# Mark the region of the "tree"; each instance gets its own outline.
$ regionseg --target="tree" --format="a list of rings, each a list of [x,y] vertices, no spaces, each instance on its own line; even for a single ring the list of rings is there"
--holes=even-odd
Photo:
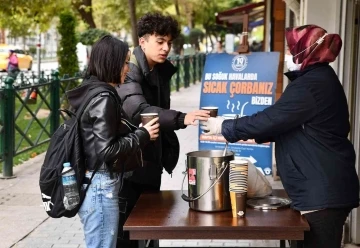
[[[36,30],[38,26],[41,32],[47,30],[53,18],[58,16],[63,10],[73,10],[82,21],[91,29],[98,27],[101,29],[119,33],[122,29],[131,32],[134,45],[137,45],[138,39],[136,32],[136,22],[138,18],[149,12],[159,11],[164,14],[176,15],[179,22],[191,28],[198,28],[205,29],[207,34],[216,34],[215,13],[252,1],[250,0],[205,0],[201,1],[195,0],[109,0],[105,1],[101,0],[17,0],[13,1],[5,0],[0,0],[0,28],[5,28],[9,29],[12,35],[25,37],[29,35],[32,30]]]
[[[237,7],[242,5],[245,4],[253,2],[252,0],[233,0],[235,1],[230,1],[229,6],[231,8]]]
[[[196,50],[198,50],[200,49],[199,45],[199,41],[203,39],[205,35],[204,34],[200,29],[195,28],[191,30],[189,36],[189,43],[192,45],[194,45]]]
[[[136,32],[136,20],[145,14],[145,13],[157,11],[165,14],[169,14],[169,12],[165,10],[169,7],[173,5],[173,0],[109,0],[105,3],[105,8],[103,8],[102,16],[105,16],[106,22],[106,26],[102,26],[103,29],[107,29],[113,31],[118,31],[123,28],[132,33],[133,43],[136,46],[138,43],[138,38]],[[103,17],[99,17],[95,15],[96,18],[104,20]],[[102,0],[94,0],[97,4]],[[133,9],[135,12],[135,19],[134,16]]]
[[[58,13],[65,9],[68,5],[68,0],[47,0],[45,5],[43,0],[31,0],[33,1],[23,0],[12,1],[6,0],[0,0],[0,23],[11,31],[14,30],[19,29],[18,22],[8,22],[9,19],[22,18],[21,23],[23,24],[28,23],[23,27],[27,28],[29,25],[32,29],[39,28],[41,32],[48,29],[51,22],[55,16],[58,16]],[[25,33],[29,31],[24,29]]]
[[[231,8],[239,6],[245,3],[245,1],[252,1],[250,0],[240,0],[236,1],[220,0],[206,0],[202,1],[198,1],[197,4],[196,9],[201,9],[202,11],[195,12],[195,23],[202,25],[202,28],[205,29],[205,36],[213,36],[217,37],[225,34],[230,31],[230,28],[226,26],[217,24],[216,22],[216,18],[215,14]],[[214,42],[210,39],[212,43]]]
[[[79,37],[79,41],[84,45],[92,46],[98,39],[105,35],[111,34],[107,31],[98,29],[94,28],[96,29],[89,29],[81,33]]]
[[[180,11],[179,4],[179,0],[174,0],[175,9],[176,13],[177,16],[180,17]]]
[[[180,35],[173,41],[173,45],[172,46],[174,50],[174,53],[178,55],[181,54],[182,49],[183,51],[183,46],[185,43],[185,37],[181,32]]]
[[[58,26],[58,31],[61,36],[57,54],[59,62],[59,71],[60,75],[68,74],[69,75],[73,75],[79,71],[78,61],[77,56],[76,49],[77,41],[75,32],[76,24],[76,20],[72,13],[68,11],[60,13],[60,22]]]
[[[38,28],[41,33],[47,30],[52,22],[53,18],[58,16],[62,11],[71,9],[72,6],[74,11],[75,10],[83,21],[87,24],[89,28],[96,28],[96,26],[92,14],[92,0],[30,0],[32,1],[24,0],[18,0],[14,1],[4,0],[0,0],[0,28],[6,28],[20,36],[26,35],[26,33],[29,29],[34,30]],[[7,21],[13,17],[13,19],[20,17],[22,19],[21,23],[13,21],[9,22]],[[24,32],[20,35],[15,30],[22,27]],[[27,24],[25,25],[17,25],[19,24]],[[29,25],[31,27],[27,29]]]
[[[25,46],[25,42],[27,37],[33,33],[31,30],[32,24],[27,18],[21,15],[17,14],[16,14],[12,16],[10,16],[5,20],[7,21],[3,20],[0,19],[0,27],[5,28],[9,30],[9,36],[17,38],[18,37],[22,37],[24,46]],[[22,48],[25,50],[25,47]]]
[[[128,0],[129,9],[130,15],[132,36],[133,42],[133,46],[138,46],[139,44],[136,25],[137,24],[136,19],[136,1],[134,0]]]
[[[88,28],[96,28],[96,25],[93,16],[93,11],[92,0],[72,0],[71,3],[72,5],[75,9],[80,15],[81,19],[88,25]]]

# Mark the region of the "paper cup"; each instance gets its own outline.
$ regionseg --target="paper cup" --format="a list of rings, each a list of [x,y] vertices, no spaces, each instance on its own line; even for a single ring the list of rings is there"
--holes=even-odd
[[[158,117],[158,113],[142,113],[144,114],[139,114],[141,115],[141,119],[143,126],[147,124],[148,122],[157,117]]]
[[[218,107],[214,106],[204,106],[206,107],[201,107],[202,110],[206,110],[210,111],[210,117],[217,117],[218,113]]]
[[[232,209],[232,214],[233,218],[241,218],[245,217],[246,211],[246,197],[247,193],[242,193],[230,192],[230,196]]]
[[[232,160],[231,162],[230,160],[229,177],[229,190],[230,192],[239,193],[246,193],[248,189],[248,161],[246,160]]]
[[[233,180],[245,180],[245,178],[247,182],[248,176],[248,161],[244,160],[232,160],[230,161],[229,176],[229,181],[231,184]]]

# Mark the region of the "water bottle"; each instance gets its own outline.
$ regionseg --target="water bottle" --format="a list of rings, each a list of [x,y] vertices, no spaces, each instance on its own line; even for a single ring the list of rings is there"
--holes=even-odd
[[[66,210],[71,210],[75,208],[80,202],[80,198],[76,179],[74,170],[70,166],[70,164],[71,163],[67,162],[63,164],[62,177],[62,182],[64,189],[64,196],[63,203]]]

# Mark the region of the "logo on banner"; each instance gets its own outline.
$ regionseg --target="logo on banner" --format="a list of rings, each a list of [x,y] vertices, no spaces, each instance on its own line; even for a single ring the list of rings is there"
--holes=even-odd
[[[244,55],[239,55],[235,56],[232,60],[232,67],[234,71],[238,71],[238,72],[242,71],[247,67],[248,61],[247,57]]]
[[[270,175],[271,173],[271,169],[269,167],[266,167],[265,169],[264,167],[264,171],[265,175]]]

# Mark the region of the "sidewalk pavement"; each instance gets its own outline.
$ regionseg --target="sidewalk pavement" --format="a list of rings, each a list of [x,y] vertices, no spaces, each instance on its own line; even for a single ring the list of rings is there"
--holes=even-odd
[[[54,219],[48,217],[42,205],[38,183],[40,170],[45,154],[40,155],[14,168],[15,179],[0,180],[0,248],[16,247],[19,248],[81,248],[85,247],[83,231],[82,226],[78,217]],[[198,150],[197,136],[198,132],[198,127],[188,127],[185,129],[177,131],[180,142],[180,156],[178,164],[173,173],[172,178],[164,171],[161,190],[180,190],[183,178],[182,172],[185,170],[185,163],[186,153]],[[160,246],[174,246],[178,247],[185,246],[191,247],[198,246],[206,247],[215,246],[232,247],[236,246],[249,247],[257,247],[262,246],[275,247],[279,247],[279,241],[224,240],[160,240]],[[173,93],[171,97],[172,101],[172,108],[180,111],[187,112],[199,108],[200,90],[200,84],[197,84],[177,92]],[[278,181],[272,183],[274,188],[282,188],[281,183]],[[273,178],[267,177],[271,182]],[[187,189],[186,183],[183,189]]]

